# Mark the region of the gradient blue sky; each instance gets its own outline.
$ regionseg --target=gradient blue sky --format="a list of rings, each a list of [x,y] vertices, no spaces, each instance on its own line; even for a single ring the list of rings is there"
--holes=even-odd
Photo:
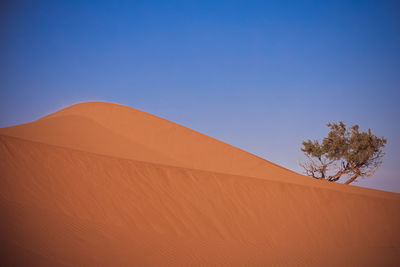
[[[321,139],[328,132],[325,123],[342,120],[348,124],[359,124],[362,129],[370,128],[379,136],[385,136],[388,140],[384,164],[374,177],[361,180],[357,185],[400,192],[400,15],[400,4],[395,1],[150,1],[1,1],[0,32],[0,128],[31,121],[56,110],[78,102],[98,100],[124,104],[163,117],[241,148],[288,168],[300,172],[297,162],[303,157],[299,149],[302,139]]]

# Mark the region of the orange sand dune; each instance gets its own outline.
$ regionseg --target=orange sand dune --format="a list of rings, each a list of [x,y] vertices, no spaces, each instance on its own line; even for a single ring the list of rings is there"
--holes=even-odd
[[[271,176],[269,179],[292,180],[296,174],[279,166],[234,147],[179,125],[144,112],[120,105],[101,102],[89,102],[71,106],[32,123],[1,129],[0,133],[23,138],[29,140],[42,142],[107,155],[117,156],[136,160],[143,156],[142,160],[183,167],[258,177]],[[154,152],[154,160],[149,159],[147,155],[136,149],[138,145]],[[167,155],[170,159],[160,162],[160,155]],[[98,137],[92,133],[108,133]],[[110,152],[110,147],[115,147],[114,149]],[[128,151],[132,155],[127,155]]]
[[[400,266],[400,198],[399,194],[323,182],[301,176],[243,151],[183,127],[145,113],[122,106],[103,103],[85,103],[68,108],[32,123],[0,130],[0,207],[1,213],[2,259],[6,266],[186,266]]]

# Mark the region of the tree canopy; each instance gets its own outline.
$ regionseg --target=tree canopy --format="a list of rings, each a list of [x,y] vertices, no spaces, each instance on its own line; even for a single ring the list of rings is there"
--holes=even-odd
[[[370,176],[378,169],[381,164],[384,153],[383,149],[388,141],[383,137],[378,137],[373,134],[369,128],[367,132],[360,132],[358,124],[347,128],[343,122],[337,123],[330,123],[326,125],[330,128],[328,135],[321,142],[308,140],[302,142],[301,150],[307,158],[307,161],[299,164],[304,168],[306,175],[319,179],[324,179],[334,182],[342,178],[346,178],[345,184],[349,184],[354,181],[359,177]]]

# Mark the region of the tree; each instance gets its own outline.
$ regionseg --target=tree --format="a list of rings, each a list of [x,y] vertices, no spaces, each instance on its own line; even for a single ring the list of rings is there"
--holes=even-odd
[[[307,162],[301,162],[300,166],[304,168],[305,174],[317,179],[325,179],[329,181],[334,182],[344,177],[346,178],[345,184],[350,184],[359,177],[370,176],[378,169],[382,162],[382,158],[384,155],[383,149],[388,141],[383,137],[378,137],[373,134],[369,128],[367,132],[360,132],[358,124],[348,128],[342,121],[338,123],[330,123],[326,125],[330,128],[328,135],[321,142],[308,140],[302,142],[301,150],[307,158]]]

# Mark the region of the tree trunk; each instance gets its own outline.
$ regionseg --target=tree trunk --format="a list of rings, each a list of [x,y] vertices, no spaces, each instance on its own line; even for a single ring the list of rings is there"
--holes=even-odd
[[[353,182],[355,180],[356,180],[357,177],[359,177],[359,174],[355,174],[354,176],[347,180],[344,184],[349,184]]]

